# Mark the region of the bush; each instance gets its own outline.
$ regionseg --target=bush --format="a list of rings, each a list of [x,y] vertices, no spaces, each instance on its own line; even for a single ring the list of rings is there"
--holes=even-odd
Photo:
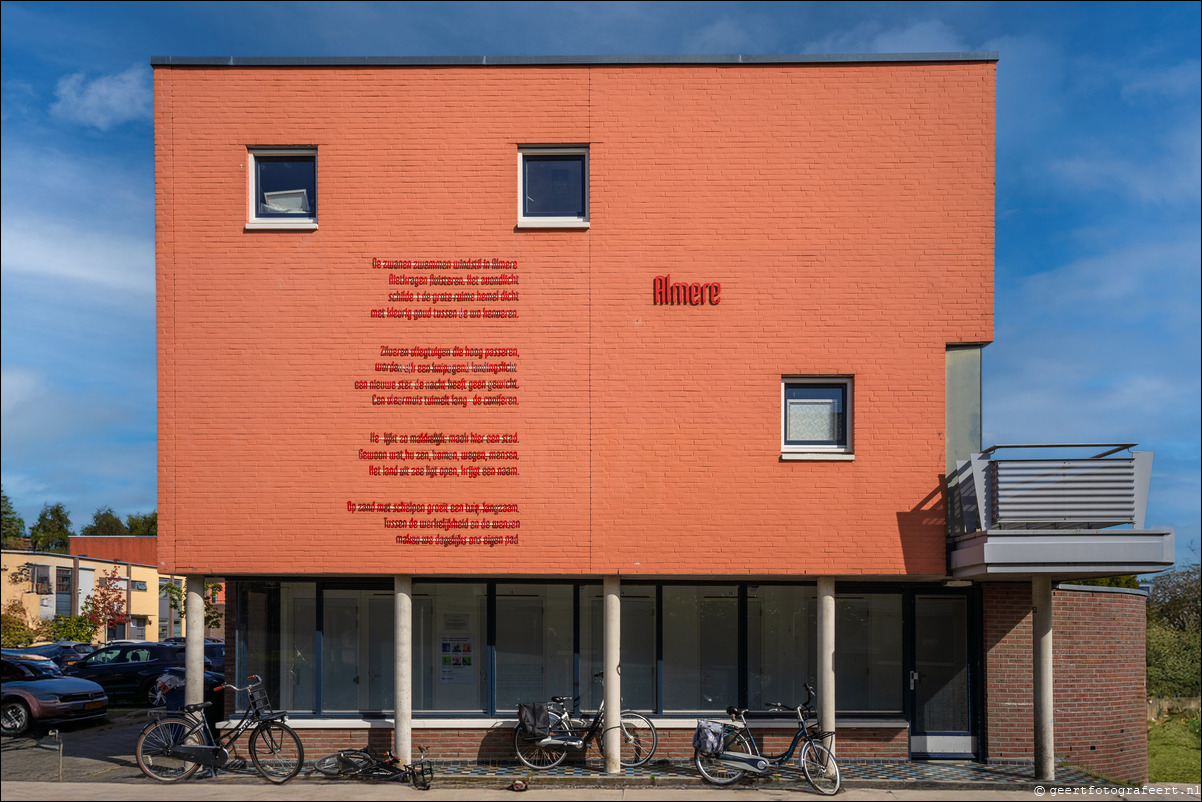
[[[1188,631],[1174,628],[1161,621],[1149,620],[1147,628],[1147,693],[1149,697],[1197,697],[1202,689],[1202,678],[1199,674],[1199,666],[1202,661],[1202,637],[1198,630]]]
[[[34,640],[34,631],[28,624],[26,614],[23,606],[19,600],[12,600],[5,606],[3,611],[0,615],[0,644],[5,648],[19,648],[29,645]]]
[[[90,642],[97,631],[98,627],[86,618],[82,616],[64,616],[60,615],[38,628],[37,633],[38,638],[52,642],[61,640],[85,642]]]

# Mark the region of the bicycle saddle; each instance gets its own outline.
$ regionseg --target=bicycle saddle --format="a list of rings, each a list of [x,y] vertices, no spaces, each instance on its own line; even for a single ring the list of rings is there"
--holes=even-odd
[[[203,701],[205,702],[190,704],[186,704],[183,709],[187,712],[191,713],[199,711],[212,705],[212,701]]]
[[[574,701],[580,697],[560,696],[552,696],[551,699],[555,703],[563,705],[568,705],[574,702]]]
[[[748,708],[737,708],[733,706],[729,706],[725,709],[727,714],[733,717],[738,717],[742,716],[748,712]]]

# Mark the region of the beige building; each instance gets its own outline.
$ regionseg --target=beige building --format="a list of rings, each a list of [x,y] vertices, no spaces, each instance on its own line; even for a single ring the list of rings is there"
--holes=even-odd
[[[28,551],[4,550],[2,554],[0,589],[4,608],[14,599],[20,601],[31,623],[51,620],[57,615],[78,615],[83,604],[101,578],[115,570],[125,599],[125,608],[129,615],[129,622],[110,628],[108,633],[96,632],[96,640],[129,639],[154,641],[183,634],[182,615],[172,610],[161,588],[169,582],[181,584],[180,578],[159,574],[156,566],[66,554]]]

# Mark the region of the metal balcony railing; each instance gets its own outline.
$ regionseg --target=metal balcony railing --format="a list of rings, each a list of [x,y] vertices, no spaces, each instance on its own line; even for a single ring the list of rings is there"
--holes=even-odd
[[[1023,445],[997,445],[971,457],[967,463],[962,463],[957,475],[967,530],[1097,529],[1125,525],[1143,529],[1151,470],[1152,452],[1129,452],[1137,444],[1057,444]],[[1099,453],[1082,458],[1030,458],[1026,452],[1062,454],[1067,450],[1078,451],[1104,449]],[[1011,458],[1002,455],[1020,450],[1024,455]]]

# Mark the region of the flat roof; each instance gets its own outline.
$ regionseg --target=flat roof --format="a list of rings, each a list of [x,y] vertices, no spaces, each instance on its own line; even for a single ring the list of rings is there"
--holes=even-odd
[[[422,57],[366,56],[340,57],[209,57],[151,56],[151,66],[261,67],[450,66],[581,66],[604,65],[753,65],[787,64],[967,62],[998,61],[998,52],[982,52],[883,53],[834,55],[678,55],[643,56],[480,56]]]

